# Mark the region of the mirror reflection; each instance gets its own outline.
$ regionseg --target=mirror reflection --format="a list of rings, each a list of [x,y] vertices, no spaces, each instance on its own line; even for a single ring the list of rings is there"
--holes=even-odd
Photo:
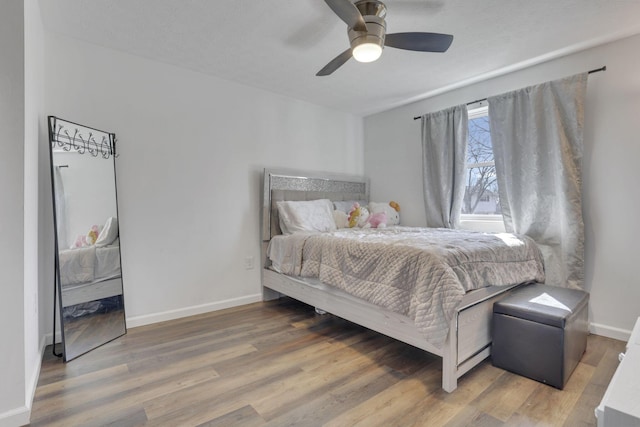
[[[117,201],[115,179],[115,135],[50,116],[49,125],[54,213],[56,233],[56,280],[64,358],[66,362],[126,333],[121,265]]]

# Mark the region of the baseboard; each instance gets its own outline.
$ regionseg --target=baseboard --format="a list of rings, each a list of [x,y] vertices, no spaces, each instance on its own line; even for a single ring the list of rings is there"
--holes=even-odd
[[[48,333],[44,335],[45,347],[53,344],[53,337],[52,333]],[[61,332],[62,331],[58,330],[55,332],[57,339],[56,343],[59,344],[61,343]]]
[[[42,358],[46,345],[46,337],[42,336],[39,348],[39,354],[31,370],[32,374],[31,378],[26,385],[28,386],[25,395],[25,405],[0,414],[0,427],[9,427],[22,426],[30,423],[31,409],[37,386],[42,363]]]
[[[630,339],[631,334],[631,330],[627,330],[613,327],[605,325],[594,323],[590,323],[590,327],[589,329],[592,334],[603,336],[619,340],[626,342]]]
[[[140,316],[127,317],[126,324],[128,328],[136,327],[200,314],[238,306],[262,301],[263,297],[261,293],[247,296],[236,298],[195,306],[188,307]],[[45,346],[53,344],[53,337],[52,332],[44,335],[44,339]],[[61,331],[56,330],[57,343],[61,343]]]
[[[27,385],[26,395],[28,399],[27,403],[29,411],[30,412],[37,386],[41,368],[42,364],[42,361],[46,346],[46,339],[44,335],[40,340],[39,351],[38,356],[31,371],[33,374],[30,380]]]
[[[234,307],[262,301],[262,294],[252,295],[215,302],[157,313],[139,316],[127,317],[126,322],[128,328],[136,327],[190,316]]]
[[[29,424],[30,420],[30,409],[25,406],[13,409],[0,414],[0,427],[10,427],[23,426]]]

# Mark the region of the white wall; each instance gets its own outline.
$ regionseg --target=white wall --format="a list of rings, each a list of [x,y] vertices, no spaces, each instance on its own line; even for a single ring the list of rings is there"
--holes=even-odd
[[[118,140],[117,178],[126,312],[131,326],[253,301],[260,300],[260,253],[259,222],[262,168],[281,167],[354,174],[363,173],[362,119],[356,117],[186,70],[92,45],[46,32],[46,54],[45,103],[46,113],[115,133]],[[245,257],[254,257],[255,269],[244,270]]]
[[[24,404],[30,413],[31,405],[37,384],[41,364],[42,352],[44,348],[44,332],[40,327],[42,289],[51,287],[51,277],[50,273],[43,281],[40,259],[40,255],[44,228],[41,223],[41,173],[45,173],[40,168],[41,146],[40,142],[46,134],[43,119],[43,29],[38,0],[25,0],[24,5],[24,70],[25,74],[24,105],[24,277],[25,358],[25,387]]]
[[[403,224],[421,226],[426,224],[422,195],[421,170],[420,120],[414,121],[413,117],[500,93],[574,74],[607,65],[607,71],[590,75],[586,107],[583,175],[584,211],[586,239],[586,289],[591,292],[590,317],[593,332],[621,339],[627,338],[636,318],[640,315],[640,276],[637,272],[638,253],[637,242],[640,237],[640,222],[637,218],[640,207],[640,193],[637,189],[637,173],[640,150],[637,116],[640,109],[640,36],[635,36],[465,87],[405,106],[365,118],[365,172],[371,179],[373,200],[397,200],[402,207],[401,218]]]
[[[0,15],[0,77],[0,141],[0,217],[0,270],[3,296],[0,300],[0,325],[2,325],[2,361],[0,368],[0,424],[8,425],[10,419],[22,410],[26,388],[24,379],[25,369],[24,264],[24,194],[23,190],[24,160],[24,133],[25,129],[24,108],[24,8],[21,0],[10,0],[3,3]]]
[[[0,190],[0,263],[2,294],[0,301],[0,324],[2,340],[2,362],[0,366],[0,426],[22,425],[28,422],[32,398],[38,377],[40,362],[39,304],[38,239],[38,115],[41,107],[40,64],[41,31],[31,31],[34,26],[41,26],[36,0],[9,0],[2,3],[0,17],[0,102]]]

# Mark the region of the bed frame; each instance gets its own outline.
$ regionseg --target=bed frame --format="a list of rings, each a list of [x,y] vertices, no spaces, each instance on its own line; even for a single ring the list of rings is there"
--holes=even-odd
[[[271,270],[266,255],[266,248],[272,236],[281,234],[275,202],[281,200],[309,200],[327,198],[333,201],[348,200],[369,200],[369,184],[367,179],[355,176],[330,174],[319,174],[295,171],[265,169],[262,217],[262,250],[263,256],[262,283],[264,300],[277,299],[281,294],[285,295],[352,322],[439,356],[443,359],[442,388],[449,393],[455,390],[459,378],[490,355],[491,339],[491,320],[493,303],[505,297],[511,289],[520,285],[483,288],[467,293],[452,318],[447,338],[443,348],[435,347],[419,332],[411,319],[367,302],[317,280],[284,275]]]
[[[71,306],[86,302],[98,300],[122,294],[122,278],[120,276],[97,280],[93,282],[74,285],[62,286],[62,299],[63,307]]]

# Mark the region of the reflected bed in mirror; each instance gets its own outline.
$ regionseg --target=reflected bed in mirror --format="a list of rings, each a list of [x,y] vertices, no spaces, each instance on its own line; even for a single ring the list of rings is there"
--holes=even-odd
[[[115,134],[102,131],[50,116],[49,124],[50,151],[55,233],[56,299],[53,303],[59,306],[64,360],[68,361],[126,333],[118,219],[115,168]]]

